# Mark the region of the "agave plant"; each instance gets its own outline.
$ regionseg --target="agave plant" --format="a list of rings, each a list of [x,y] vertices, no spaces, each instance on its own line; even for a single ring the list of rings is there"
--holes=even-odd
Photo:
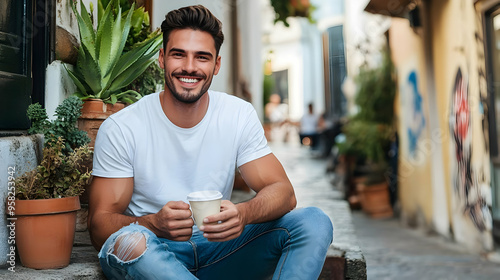
[[[161,32],[157,31],[150,34],[145,40],[134,45],[127,52],[123,51],[129,34],[135,3],[127,13],[123,13],[118,0],[111,0],[104,9],[102,3],[98,0],[98,20],[96,29],[94,29],[91,18],[84,4],[80,1],[81,13],[78,13],[74,2],[72,1],[72,8],[78,22],[81,44],[78,50],[77,62],[73,70],[66,68],[77,88],[75,95],[84,100],[92,98],[102,100],[107,103],[115,103],[119,101],[130,103],[137,101],[142,95],[133,90],[125,90],[124,88],[137,78],[154,60],[154,56],[161,46],[162,42]]]

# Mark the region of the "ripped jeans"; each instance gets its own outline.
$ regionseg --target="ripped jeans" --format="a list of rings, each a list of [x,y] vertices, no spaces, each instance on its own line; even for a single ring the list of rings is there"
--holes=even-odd
[[[332,224],[328,216],[321,210],[315,207],[308,207],[294,210],[274,221],[258,224],[247,225],[242,233],[238,238],[224,242],[210,242],[203,237],[201,233],[194,234],[189,241],[175,241],[159,238],[147,228],[137,224],[131,224],[122,228],[108,238],[99,253],[99,260],[104,273],[108,279],[178,279],[182,280],[193,279],[247,279],[258,280],[263,279],[310,280],[317,279],[321,271],[329,244],[332,242],[333,234]],[[136,257],[130,258],[131,251],[144,236],[145,238],[145,251]],[[115,241],[120,238],[120,247],[115,251]]]

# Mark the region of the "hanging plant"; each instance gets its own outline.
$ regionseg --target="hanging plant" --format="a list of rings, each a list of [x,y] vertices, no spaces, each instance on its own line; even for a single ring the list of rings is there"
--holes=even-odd
[[[314,19],[311,17],[312,13],[316,8],[312,5],[311,5],[309,0],[271,0],[271,6],[273,7],[276,14],[274,23],[281,21],[287,27],[289,27],[289,23],[287,21],[287,17],[301,17],[308,18],[309,22],[314,23]]]

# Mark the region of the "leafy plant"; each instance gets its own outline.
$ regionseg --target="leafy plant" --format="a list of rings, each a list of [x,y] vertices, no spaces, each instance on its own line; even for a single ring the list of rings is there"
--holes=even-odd
[[[40,164],[34,170],[27,172],[16,179],[15,183],[16,187],[16,199],[41,199],[58,198],[76,196],[82,194],[90,179],[90,171],[85,165],[92,157],[92,151],[87,145],[74,149],[71,153],[67,154],[63,152],[65,145],[61,136],[56,139],[51,137],[45,144],[43,151],[43,158]]]
[[[39,133],[44,134],[45,142],[53,141],[61,136],[65,142],[64,152],[69,153],[74,149],[89,143],[90,139],[85,131],[78,130],[76,123],[81,114],[81,110],[83,102],[75,96],[71,96],[64,100],[56,109],[55,113],[56,119],[53,121],[49,121],[46,111],[39,103],[31,104],[27,110],[27,115],[32,123],[28,133],[33,134]]]
[[[164,77],[162,69],[158,65],[157,63],[152,63],[139,77],[130,84],[127,88],[138,92],[142,96],[144,96],[157,91],[157,85],[164,86]]]
[[[356,81],[358,88],[355,103],[359,108],[359,112],[355,115],[349,118],[348,123],[344,125],[343,130],[345,137],[345,142],[338,144],[339,152],[355,156],[364,159],[369,163],[385,166],[387,165],[387,153],[390,147],[390,142],[394,133],[393,123],[394,117],[394,102],[396,86],[394,78],[393,66],[388,52],[385,52],[383,62],[381,66],[374,69],[361,69]]]
[[[274,23],[281,21],[287,27],[289,27],[289,23],[287,21],[287,17],[303,17],[308,18],[309,22],[314,23],[314,20],[311,15],[316,8],[307,1],[301,0],[271,0],[271,5],[275,12],[275,18]]]
[[[75,4],[71,1],[73,11],[77,19],[80,34],[81,44],[78,50],[78,57],[74,70],[66,69],[78,89],[75,95],[83,100],[91,98],[101,99],[105,102],[114,104],[118,101],[132,103],[141,98],[140,94],[133,90],[123,90],[127,86],[146,70],[154,60],[154,56],[161,46],[162,40],[160,31],[149,34],[145,40],[134,44],[129,51],[124,52],[125,45],[132,26],[132,18],[134,13],[135,3],[131,7],[129,12],[123,14],[118,0],[111,0],[104,9],[101,1],[98,2],[98,18],[97,29],[94,30],[91,18],[84,4],[80,2],[81,14],[77,10]]]

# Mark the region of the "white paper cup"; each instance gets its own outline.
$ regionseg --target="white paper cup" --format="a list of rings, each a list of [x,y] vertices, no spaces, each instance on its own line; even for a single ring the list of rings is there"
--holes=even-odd
[[[222,195],[219,191],[199,191],[197,192],[193,192],[188,195],[187,198],[191,206],[191,209],[195,223],[199,227],[203,226],[203,221],[205,217],[216,214],[220,212],[220,207],[221,203]]]

